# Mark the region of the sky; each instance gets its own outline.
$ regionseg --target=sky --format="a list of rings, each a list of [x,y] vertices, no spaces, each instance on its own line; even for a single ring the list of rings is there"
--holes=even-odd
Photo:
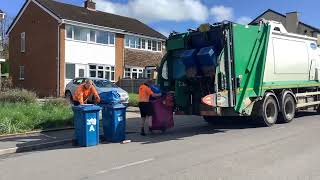
[[[299,11],[300,15],[300,20],[305,23],[320,28],[319,14],[320,0],[233,0],[94,0],[96,3],[97,9],[103,11],[135,18],[147,24],[167,36],[171,31],[183,32],[190,28],[196,28],[203,23],[212,23],[224,20],[229,20],[240,23],[245,24],[254,19],[268,9],[274,10],[284,14],[287,12]],[[11,20],[16,16],[25,1],[26,0],[0,0],[0,9],[6,13]],[[85,0],[56,0],[62,2],[82,6],[84,1]]]

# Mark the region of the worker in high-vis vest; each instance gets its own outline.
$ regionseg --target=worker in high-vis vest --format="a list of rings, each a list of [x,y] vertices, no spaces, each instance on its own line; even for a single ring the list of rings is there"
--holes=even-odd
[[[149,80],[148,81],[140,85],[139,90],[139,107],[142,120],[141,127],[141,135],[144,136],[146,135],[145,132],[144,128],[146,120],[148,122],[152,120],[153,110],[150,101],[149,102],[150,97],[159,97],[162,95],[160,94],[153,93],[153,92],[150,87],[153,81]]]
[[[93,103],[99,103],[100,101],[100,96],[98,94],[96,89],[93,85],[93,84],[92,80],[88,79],[86,79],[85,82],[78,87],[73,97],[74,105],[82,105],[87,103],[89,97],[93,94],[95,98],[94,100],[95,102]]]

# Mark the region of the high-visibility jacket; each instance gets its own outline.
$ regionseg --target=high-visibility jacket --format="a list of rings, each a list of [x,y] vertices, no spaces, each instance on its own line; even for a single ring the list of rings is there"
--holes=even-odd
[[[95,97],[96,102],[98,103],[100,102],[100,98],[95,87],[92,85],[91,84],[90,88],[86,89],[85,87],[85,83],[83,84],[81,84],[77,89],[73,97],[73,100],[79,102],[81,105],[85,103],[83,102],[86,102],[90,95],[93,94]]]
[[[139,102],[149,102],[149,99],[150,97],[153,93],[151,89],[152,88],[149,88],[146,84],[142,84],[139,88]]]

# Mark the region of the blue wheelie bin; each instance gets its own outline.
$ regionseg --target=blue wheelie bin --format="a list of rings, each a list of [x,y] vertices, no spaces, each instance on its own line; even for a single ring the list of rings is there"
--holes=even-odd
[[[106,141],[113,142],[120,142],[125,140],[126,138],[125,132],[126,128],[126,106],[125,106],[121,104],[109,104],[103,106],[102,115],[102,119],[104,135]]]
[[[98,144],[99,144],[99,123],[100,117],[99,113],[102,108],[100,106],[92,105],[78,105],[80,106],[75,106],[73,107],[74,117],[75,135],[77,144],[80,146],[86,146],[84,147],[90,146],[94,146]]]

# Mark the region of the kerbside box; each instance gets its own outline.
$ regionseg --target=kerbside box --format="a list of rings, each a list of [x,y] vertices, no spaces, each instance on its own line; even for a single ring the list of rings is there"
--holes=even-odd
[[[74,117],[75,135],[77,143],[80,146],[88,147],[89,146],[94,146],[98,144],[99,144],[99,123],[100,117],[99,113],[102,108],[100,106],[92,105],[78,105],[80,106],[75,106],[73,107]]]

